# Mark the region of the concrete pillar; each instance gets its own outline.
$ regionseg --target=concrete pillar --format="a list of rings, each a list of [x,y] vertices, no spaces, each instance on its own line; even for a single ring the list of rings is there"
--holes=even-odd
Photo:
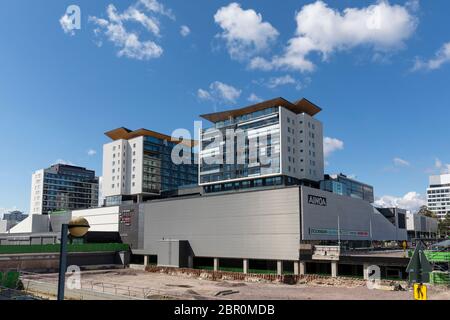
[[[150,265],[149,264],[149,256],[148,255],[144,255],[144,266]]]
[[[294,261],[294,275],[299,275],[299,261]]]
[[[219,260],[218,258],[214,258],[214,271],[218,271],[219,267]]]
[[[243,272],[244,274],[248,274],[249,266],[249,259],[243,259]]]
[[[193,258],[195,258],[191,255],[189,255],[188,258],[188,268],[192,268],[190,269],[194,268]]]
[[[306,262],[302,261],[300,261],[299,264],[299,271],[300,275],[305,275],[306,273]]]
[[[369,277],[368,272],[368,267],[371,265],[369,264],[363,264],[363,274],[364,280],[368,280]]]
[[[336,261],[332,261],[331,264],[331,276],[333,277],[337,277],[338,275],[338,262]]]
[[[278,262],[277,260],[277,275],[282,275],[283,273],[283,261],[279,260]]]

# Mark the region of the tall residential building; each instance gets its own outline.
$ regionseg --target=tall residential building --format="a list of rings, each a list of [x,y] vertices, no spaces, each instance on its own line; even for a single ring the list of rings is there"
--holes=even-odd
[[[320,184],[320,188],[327,191],[342,195],[365,200],[371,203],[375,202],[374,201],[374,191],[372,186],[352,179],[341,173],[342,174],[325,175],[324,180]]]
[[[97,206],[98,202],[98,179],[95,175],[95,171],[80,167],[62,164],[56,164],[49,168],[36,171],[32,176],[31,196],[30,207],[30,214],[46,214],[53,211],[83,209]]]
[[[292,103],[282,98],[277,98],[243,108],[208,114],[201,116],[214,124],[212,128],[202,130],[200,135],[199,184],[208,192],[226,191],[249,188],[255,188],[267,186],[300,184],[318,186],[323,177],[324,171],[322,123],[313,117],[322,109],[306,99]]]
[[[197,167],[194,163],[194,143],[190,141],[183,141],[184,148],[188,148],[191,158],[190,164],[174,164],[171,158],[172,150],[180,142],[174,142],[171,136],[144,129],[133,131],[122,127],[105,133],[113,141],[103,146],[103,162],[102,195],[106,200],[106,206],[115,205],[132,200],[138,202],[160,195],[164,192],[175,190],[182,186],[197,184],[198,179]]]
[[[20,211],[12,211],[8,213],[4,213],[2,221],[0,221],[0,224],[4,223],[3,224],[3,231],[1,227],[0,228],[0,233],[2,232],[6,232],[22,221],[28,217],[29,216]]]
[[[443,174],[441,175],[435,175],[429,177],[429,186],[427,189],[427,197],[428,209],[436,214],[437,218],[444,219],[447,214],[450,214],[450,174]]]

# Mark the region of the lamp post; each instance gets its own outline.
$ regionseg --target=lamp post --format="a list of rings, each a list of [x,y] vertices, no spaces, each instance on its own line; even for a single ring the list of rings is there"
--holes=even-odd
[[[71,237],[80,238],[85,236],[90,226],[88,222],[84,217],[78,217],[73,219],[67,224],[62,224],[61,230],[60,249],[59,275],[58,282],[58,289],[57,300],[64,300],[65,280],[65,275],[67,268],[67,245],[68,235],[70,231]]]
[[[64,300],[65,278],[65,273],[67,269],[67,248],[68,228],[68,224],[62,224],[61,230],[60,249],[59,273],[58,287],[58,291],[57,300]]]

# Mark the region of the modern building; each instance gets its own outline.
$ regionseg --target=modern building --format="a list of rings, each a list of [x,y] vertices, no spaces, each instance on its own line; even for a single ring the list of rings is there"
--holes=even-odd
[[[443,174],[441,175],[435,175],[429,177],[429,186],[427,189],[427,205],[429,210],[436,214],[439,219],[445,219],[446,215],[450,214],[450,174]]]
[[[35,172],[32,176],[31,196],[30,207],[30,214],[47,214],[53,211],[82,209],[87,208],[96,207],[98,203],[98,179],[95,175],[95,171],[81,167],[63,164],[56,164],[46,169],[42,169]]]
[[[281,98],[277,98],[243,108],[208,114],[200,116],[214,124],[211,128],[203,129],[200,134],[199,185],[204,187],[205,192],[216,192],[287,185],[305,185],[318,186],[323,177],[324,172],[322,123],[313,117],[322,109],[306,99],[302,99],[293,103]]]
[[[406,212],[406,223],[408,236],[408,240],[419,238],[435,238],[438,234],[438,220],[434,218],[428,217],[410,212]]]
[[[103,161],[102,194],[107,206],[119,205],[124,201],[141,202],[159,196],[165,192],[173,191],[182,186],[197,184],[198,175],[197,167],[194,163],[194,141],[176,141],[170,136],[146,129],[141,129],[133,131],[122,127],[105,133],[113,141],[103,146]],[[176,164],[171,160],[172,152],[179,143],[183,144],[182,150],[190,154],[191,160],[189,164]]]
[[[320,182],[320,189],[324,190],[338,194],[355,198],[362,199],[371,203],[375,202],[374,201],[374,191],[373,187],[369,185],[350,178],[345,175],[341,173],[340,174],[328,175],[324,175],[324,180]]]
[[[20,211],[12,211],[8,213],[4,213],[2,221],[0,221],[0,233],[6,232],[8,231],[15,226],[28,217],[29,216]]]

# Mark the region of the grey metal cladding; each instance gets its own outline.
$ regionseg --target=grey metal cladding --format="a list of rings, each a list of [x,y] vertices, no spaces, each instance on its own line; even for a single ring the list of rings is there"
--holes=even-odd
[[[391,240],[402,239],[407,236],[405,231],[401,232],[383,216],[375,211],[371,204],[364,200],[347,197],[324,191],[307,187],[301,187],[301,212],[302,240],[337,240],[338,216],[340,231],[345,233],[341,235],[341,240],[383,240]],[[334,230],[337,234],[315,234],[311,233],[311,229],[322,230]],[[359,232],[359,235],[354,235],[349,232]]]
[[[154,255],[157,251],[157,242],[163,238],[167,239],[188,240],[191,246],[195,256],[206,257],[265,259],[298,260],[299,256],[300,229],[299,222],[299,187],[199,197],[164,201],[155,201],[143,205],[145,209],[145,217],[144,252]]]

